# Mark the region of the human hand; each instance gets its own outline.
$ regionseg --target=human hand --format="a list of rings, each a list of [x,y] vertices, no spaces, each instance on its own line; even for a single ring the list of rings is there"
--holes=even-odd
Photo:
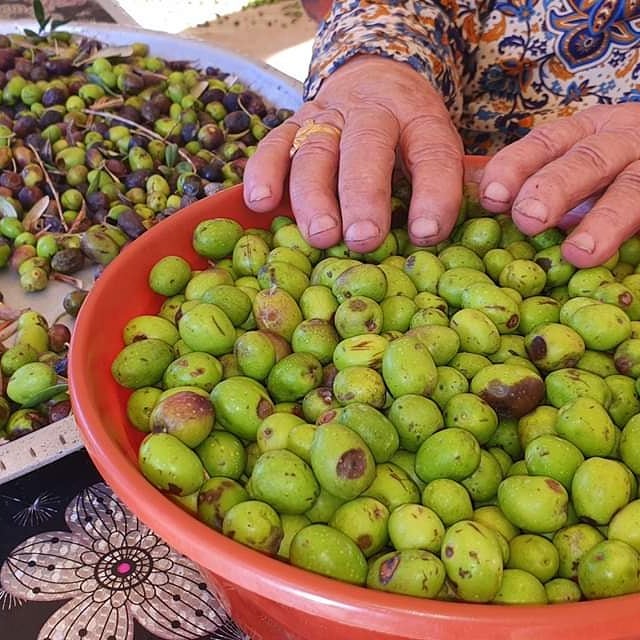
[[[532,235],[567,221],[565,215],[576,207],[581,209],[568,216],[579,222],[562,245],[564,258],[580,268],[599,265],[612,256],[623,241],[640,230],[640,103],[626,103],[617,105],[595,106],[568,118],[560,119],[533,129],[528,135],[498,152],[487,164],[480,184],[481,204],[491,212],[504,212],[511,208],[514,221],[523,232]],[[585,212],[584,201],[592,205],[589,213]]]
[[[463,175],[463,147],[443,100],[431,84],[407,64],[374,56],[363,55],[352,59],[327,79],[315,99],[308,102],[292,117],[265,137],[247,164],[244,175],[244,197],[248,207],[257,212],[266,212],[275,208],[281,200],[287,175],[292,209],[303,235],[314,247],[325,248],[344,240],[348,247],[359,252],[372,251],[380,245],[390,228],[391,204],[391,177],[397,153],[412,182],[408,224],[411,241],[418,245],[434,245],[448,236],[457,218],[461,199]],[[323,131],[315,131],[290,159],[289,154],[297,131],[308,120],[332,126]]]

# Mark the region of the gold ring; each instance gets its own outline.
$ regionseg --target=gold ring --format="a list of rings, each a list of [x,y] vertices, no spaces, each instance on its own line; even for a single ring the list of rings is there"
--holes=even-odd
[[[336,127],[330,124],[324,123],[317,123],[312,120],[306,120],[298,130],[294,138],[290,151],[290,157],[291,159],[304,143],[308,141],[311,136],[316,133],[323,133],[335,136],[338,140],[341,135],[341,131]]]

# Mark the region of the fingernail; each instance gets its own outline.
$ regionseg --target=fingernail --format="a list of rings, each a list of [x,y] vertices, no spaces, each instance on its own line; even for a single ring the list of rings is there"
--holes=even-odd
[[[336,220],[328,215],[321,215],[320,217],[312,219],[311,223],[309,225],[308,232],[310,236],[313,236],[331,230],[337,226]]]
[[[252,189],[249,195],[249,202],[257,202],[269,198],[272,194],[270,187],[267,185],[259,185]]]
[[[511,199],[511,195],[508,189],[503,184],[496,182],[491,182],[483,192],[482,197],[489,200],[500,203],[508,203]]]
[[[521,215],[531,218],[544,223],[548,218],[548,209],[546,205],[538,199],[532,198],[528,198],[515,204],[513,210]]]
[[[422,217],[416,219],[411,223],[410,228],[411,235],[417,238],[429,238],[437,235],[439,231],[439,226],[437,222],[431,219]]]
[[[379,237],[380,235],[380,230],[377,225],[367,220],[354,223],[348,227],[344,234],[344,240],[352,242],[360,242]]]
[[[567,243],[571,244],[580,250],[586,253],[590,254],[594,252],[595,248],[595,243],[594,239],[590,233],[584,232],[579,232],[569,237],[566,241]]]

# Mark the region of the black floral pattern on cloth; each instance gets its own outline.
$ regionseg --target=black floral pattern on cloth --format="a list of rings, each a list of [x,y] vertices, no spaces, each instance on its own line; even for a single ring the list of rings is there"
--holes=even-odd
[[[192,562],[169,547],[124,506],[107,485],[90,475],[88,484],[69,500],[48,489],[30,495],[28,491],[17,492],[10,487],[0,486],[0,535],[9,532],[9,537],[20,541],[9,549],[0,548],[0,629],[10,631],[13,640],[251,640],[233,622],[213,593],[208,589],[203,577]],[[27,632],[22,625],[24,611],[38,604],[48,604],[44,610],[32,609],[39,625]],[[54,526],[63,518],[64,528]],[[31,536],[32,529],[40,530]]]

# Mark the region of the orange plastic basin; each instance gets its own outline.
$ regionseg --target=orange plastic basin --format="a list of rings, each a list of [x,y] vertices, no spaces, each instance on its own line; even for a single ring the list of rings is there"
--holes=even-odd
[[[154,263],[165,255],[182,255],[197,269],[207,264],[195,254],[191,242],[193,228],[202,220],[217,217],[233,217],[246,227],[268,227],[271,217],[254,215],[243,206],[241,187],[233,188],[198,202],[156,226],[130,246],[104,272],[85,301],[74,330],[69,370],[74,414],[88,452],[101,474],[133,513],[179,551],[200,565],[209,583],[238,622],[256,640],[380,640],[384,639],[457,640],[464,638],[475,640],[628,640],[640,638],[640,625],[636,607],[640,607],[640,595],[566,605],[540,606],[508,606],[450,603],[388,594],[345,584],[296,568],[236,543],[197,521],[148,483],[137,468],[136,453],[142,436],[128,424],[125,405],[129,392],[115,383],[110,372],[110,364],[123,345],[121,331],[126,322],[138,314],[157,313],[162,299],[147,286],[147,276]],[[285,203],[273,214],[291,214]],[[482,160],[470,163],[469,170],[479,169]]]

